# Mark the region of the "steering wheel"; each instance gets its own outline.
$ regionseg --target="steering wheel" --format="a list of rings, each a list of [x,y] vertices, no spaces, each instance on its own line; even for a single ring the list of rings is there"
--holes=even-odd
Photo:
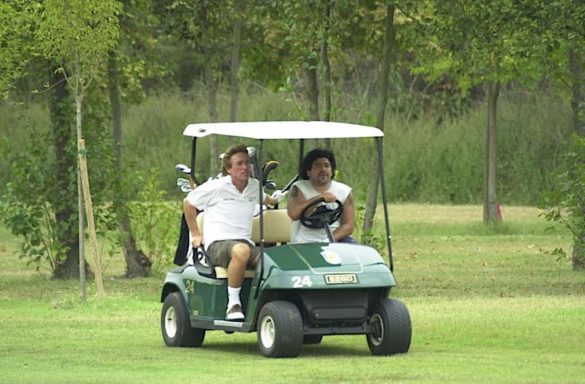
[[[339,219],[343,210],[343,204],[340,200],[335,200],[336,207],[333,209],[329,209],[325,204],[320,204],[325,202],[324,197],[314,201],[304,208],[300,216],[300,222],[306,227],[313,229],[319,229],[331,224]]]

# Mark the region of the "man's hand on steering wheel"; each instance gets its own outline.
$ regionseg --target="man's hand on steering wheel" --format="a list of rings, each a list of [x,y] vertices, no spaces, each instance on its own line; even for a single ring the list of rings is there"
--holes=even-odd
[[[300,221],[302,225],[312,229],[317,229],[324,228],[338,220],[343,212],[343,205],[341,201],[337,200],[333,194],[329,193],[325,193],[322,197],[312,202],[306,207],[303,210],[300,215]],[[329,202],[336,204],[335,208],[330,209],[324,204]]]
[[[335,195],[330,192],[326,192],[321,195],[324,202],[331,203],[336,201],[337,199]]]

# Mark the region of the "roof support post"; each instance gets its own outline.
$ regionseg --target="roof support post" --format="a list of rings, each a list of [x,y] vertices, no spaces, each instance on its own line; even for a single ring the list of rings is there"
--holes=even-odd
[[[386,236],[388,253],[389,260],[390,266],[390,270],[393,271],[393,266],[392,239],[390,229],[390,220],[388,212],[387,201],[384,172],[383,143],[383,137],[376,137],[376,150],[378,158],[378,170],[380,178],[380,183],[383,206],[384,211]]]

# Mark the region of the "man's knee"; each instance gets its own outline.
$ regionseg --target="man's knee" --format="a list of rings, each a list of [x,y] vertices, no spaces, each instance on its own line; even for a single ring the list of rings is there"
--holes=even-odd
[[[249,245],[242,243],[238,243],[233,246],[231,252],[231,256],[232,260],[236,259],[238,261],[243,263],[247,263],[250,257],[250,252],[251,250]]]

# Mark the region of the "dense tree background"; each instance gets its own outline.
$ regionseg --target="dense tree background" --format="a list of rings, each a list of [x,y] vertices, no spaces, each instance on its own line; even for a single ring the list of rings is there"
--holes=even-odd
[[[128,277],[149,275],[158,247],[147,248],[146,234],[154,231],[154,225],[144,224],[144,211],[165,216],[162,208],[137,207],[141,195],[145,200],[178,198],[172,165],[188,161],[188,144],[179,135],[186,123],[235,120],[333,120],[375,125],[385,129],[387,173],[391,201],[413,200],[446,203],[484,203],[484,222],[498,224],[500,204],[543,204],[565,208],[575,217],[584,218],[582,200],[566,198],[568,193],[583,185],[579,172],[566,172],[568,156],[580,163],[585,123],[585,3],[576,0],[542,1],[451,1],[252,0],[200,1],[163,0],[89,1],[97,15],[113,22],[114,32],[101,28],[97,19],[83,22],[70,12],[77,23],[58,23],[49,11],[57,5],[75,11],[81,2],[8,0],[0,2],[0,103],[2,212],[4,222],[23,239],[22,253],[31,260],[49,260],[55,277],[74,276],[79,218],[76,214],[75,136],[76,114],[82,114],[92,183],[96,195],[98,227],[105,234],[117,228],[118,242],[126,258]],[[368,181],[357,177],[373,167],[371,161],[357,161],[355,156],[371,152],[371,144],[322,142],[313,145],[332,145],[339,158],[341,179],[352,184],[359,200],[367,207],[366,227],[372,223],[376,186],[372,185],[367,205]],[[201,179],[217,172],[217,155],[226,142],[215,139],[200,149],[197,172]],[[91,88],[66,87],[77,72],[75,53],[84,52],[91,67]],[[267,147],[267,154],[279,160],[296,156],[296,149],[277,143]],[[576,224],[573,258],[581,258],[585,231]],[[297,164],[284,161],[277,176],[282,184]],[[94,27],[93,43],[79,40]],[[27,191],[35,185],[34,199]]]

